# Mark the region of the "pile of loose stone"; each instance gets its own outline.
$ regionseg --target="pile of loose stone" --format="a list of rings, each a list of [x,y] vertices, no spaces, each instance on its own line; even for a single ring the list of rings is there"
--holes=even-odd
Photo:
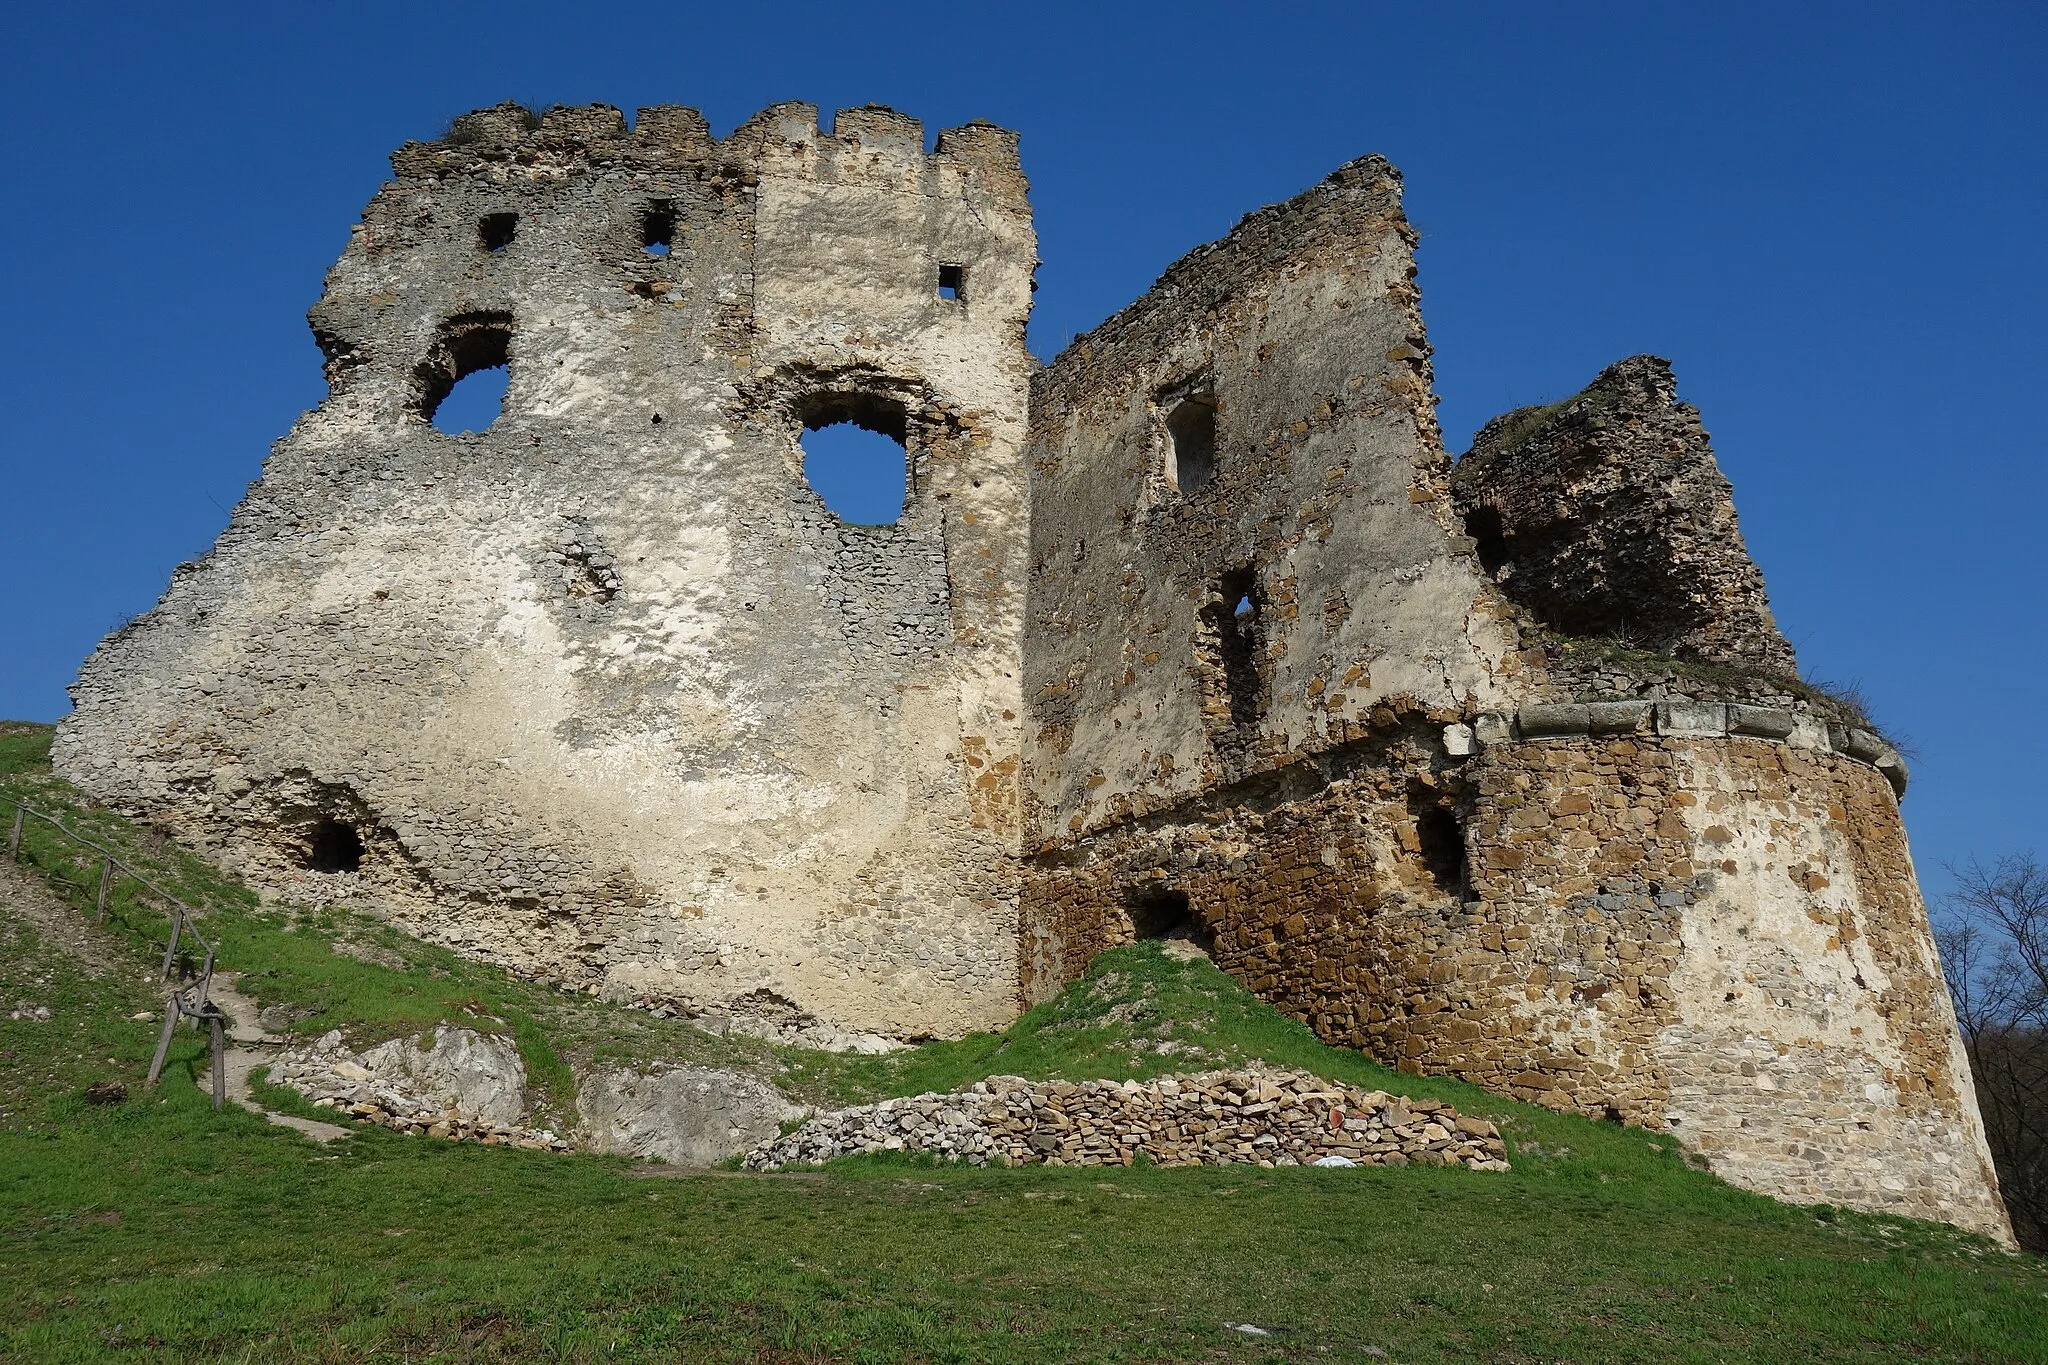
[[[269,1065],[267,1081],[290,1088],[309,1098],[315,1107],[335,1110],[339,1116],[409,1134],[535,1150],[570,1151],[573,1145],[553,1132],[493,1122],[463,1113],[447,1101],[414,1094],[392,1077],[372,1071],[339,1045],[338,1034],[328,1034],[307,1047],[283,1049]]]
[[[1491,1122],[1458,1114],[1442,1102],[1363,1091],[1303,1073],[1263,1071],[1214,1072],[1144,1081],[1031,1082],[1017,1077],[994,1077],[959,1092],[892,1099],[818,1116],[787,1135],[756,1147],[744,1158],[748,1169],[763,1170],[885,1150],[924,1153],[977,1165],[1034,1163],[1071,1166],[1131,1165],[1140,1152],[1159,1166],[1247,1164],[1265,1167],[1308,1165],[1462,1165],[1475,1170],[1507,1171],[1505,1146]]]

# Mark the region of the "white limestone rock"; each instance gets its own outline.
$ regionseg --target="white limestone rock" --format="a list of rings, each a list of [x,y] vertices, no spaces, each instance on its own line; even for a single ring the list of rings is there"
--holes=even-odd
[[[629,1069],[604,1070],[589,1077],[581,1085],[577,1103],[581,1120],[578,1144],[583,1150],[655,1159],[682,1165],[709,1166],[777,1137],[781,1124],[806,1117],[810,1110],[791,1101],[774,1086],[749,1074],[728,1070],[675,1067],[646,1074]]]

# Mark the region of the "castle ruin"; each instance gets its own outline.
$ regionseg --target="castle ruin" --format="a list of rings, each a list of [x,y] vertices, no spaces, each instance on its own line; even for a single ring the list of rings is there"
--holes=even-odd
[[[331,391],[279,444],[217,545],[84,665],[54,760],[83,789],[215,850],[278,895],[370,904],[413,933],[536,978],[666,1011],[912,1040],[1003,1026],[1111,946],[1145,936],[1192,936],[1237,979],[1335,1044],[1564,1110],[1671,1132],[1733,1182],[1773,1195],[1943,1220],[2010,1239],[1899,815],[1905,765],[1853,709],[1799,682],[1700,423],[1661,359],[1624,359],[1567,402],[1498,417],[1455,464],[1442,445],[1399,173],[1368,156],[1175,263],[1149,293],[1040,367],[1024,344],[1037,248],[1014,134],[980,122],[937,135],[894,111],[778,104],[719,141],[695,110],[495,107],[401,150],[311,313]],[[902,443],[907,495],[894,524],[844,524],[805,479],[802,433],[849,420]],[[445,435],[430,420],[455,382],[501,364],[511,376],[502,414],[485,432]]]

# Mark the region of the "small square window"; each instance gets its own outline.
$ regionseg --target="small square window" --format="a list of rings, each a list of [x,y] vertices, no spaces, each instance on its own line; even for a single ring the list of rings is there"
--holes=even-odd
[[[516,234],[518,215],[514,213],[493,213],[481,218],[478,225],[479,245],[484,251],[496,253],[505,251],[512,243]]]
[[[953,264],[940,264],[938,268],[938,280],[937,291],[940,298],[950,301],[960,301],[964,299],[964,288],[966,269],[963,265]]]
[[[665,201],[657,201],[647,207],[641,218],[641,245],[648,255],[659,257],[667,256],[671,252],[676,225],[676,216],[672,203]]]

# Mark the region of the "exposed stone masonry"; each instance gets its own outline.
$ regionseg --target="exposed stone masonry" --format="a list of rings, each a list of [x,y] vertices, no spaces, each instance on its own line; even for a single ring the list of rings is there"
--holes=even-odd
[[[877,108],[842,111],[827,134],[808,105],[777,105],[718,141],[693,110],[555,109],[537,121],[513,105],[465,116],[442,141],[404,146],[312,312],[332,391],[279,445],[213,553],[180,571],[157,611],[107,642],[83,672],[56,760],[77,781],[223,852],[269,888],[307,900],[370,898],[413,932],[567,987],[699,1013],[771,1008],[786,1021],[911,1036],[1000,1025],[1014,1009],[1022,477],[1019,461],[1030,359],[1021,342],[1036,252],[1012,135],[982,124],[944,131],[930,153],[918,122]],[[902,438],[911,491],[895,525],[842,525],[803,477],[804,425],[846,416]],[[485,432],[446,436],[426,420],[454,381],[497,361],[510,364],[504,411]],[[326,821],[352,828],[364,850],[356,870],[319,867],[312,838]],[[966,265],[964,296],[939,296],[941,264]]]
[[[978,1165],[1130,1166],[1142,1158],[1156,1165],[1355,1166],[1460,1165],[1485,1172],[1509,1170],[1504,1144],[1493,1124],[1436,1101],[1368,1092],[1303,1073],[1258,1071],[1246,1074],[1215,1072],[1145,1081],[1034,1082],[1000,1075],[959,1092],[887,1100],[815,1117],[794,1132],[756,1147],[744,1160],[748,1169],[769,1170],[856,1154],[905,1151]]]
[[[748,1031],[867,1047],[1000,1025],[1080,973],[1095,952],[1182,921],[1225,969],[1331,1042],[1571,1111],[1669,1131],[1749,1188],[2007,1232],[1899,815],[1906,766],[1854,707],[1799,682],[1703,427],[1662,359],[1623,360],[1566,403],[1496,418],[1455,466],[1442,442],[1400,173],[1367,155],[1172,265],[1153,289],[1040,368],[1023,346],[1037,252],[1015,135],[982,123],[938,134],[893,111],[785,104],[716,140],[694,110],[485,109],[400,152],[311,313],[331,392],[279,445],[217,546],[84,667],[53,754],[74,782],[224,853],[274,894],[373,903],[411,931],[563,986]],[[802,432],[849,420],[903,443],[905,505],[889,526],[844,524],[804,479]],[[483,432],[449,437],[428,421],[452,383],[501,362],[511,377],[502,415]]]
[[[1504,592],[1546,624],[1575,635],[1610,636],[1681,657],[1796,677],[1793,653],[1769,612],[1762,575],[1749,556],[1737,526],[1731,487],[1717,466],[1696,409],[1678,400],[1670,364],[1658,357],[1636,356],[1610,366],[1576,397],[1551,407],[1519,409],[1494,419],[1479,432],[1452,479],[1453,498],[1480,560]]]

